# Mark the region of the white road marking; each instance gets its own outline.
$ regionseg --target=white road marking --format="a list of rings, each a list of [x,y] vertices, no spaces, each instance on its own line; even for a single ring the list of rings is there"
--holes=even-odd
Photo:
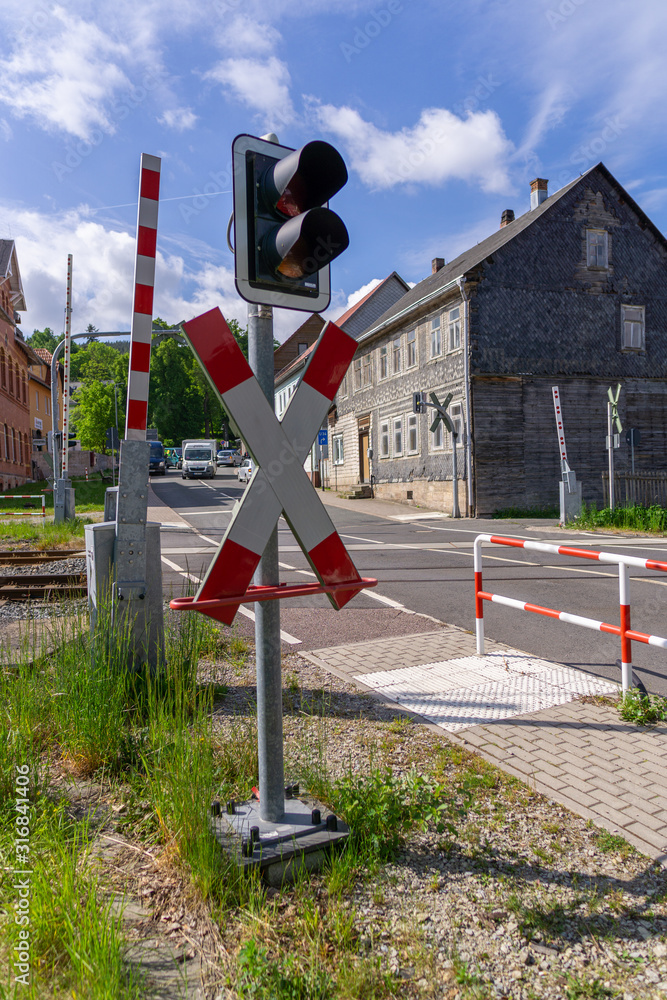
[[[162,555],[162,561],[174,571],[195,583],[200,583],[202,579],[186,571],[181,567],[169,559]],[[281,629],[280,634],[281,639],[285,642],[292,645],[301,644],[302,640],[296,638]],[[241,605],[239,608],[239,612],[254,621],[256,616],[253,612]]]
[[[381,541],[353,535],[348,534],[344,534],[340,532],[341,537],[354,539],[358,541],[366,542],[370,543],[374,545],[382,545],[387,544]]]

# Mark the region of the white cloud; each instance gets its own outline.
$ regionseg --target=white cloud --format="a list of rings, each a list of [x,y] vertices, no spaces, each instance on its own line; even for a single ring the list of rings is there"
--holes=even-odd
[[[289,91],[290,83],[290,75],[286,64],[273,56],[264,61],[248,58],[234,58],[222,61],[206,74],[206,78],[219,83],[238,100],[258,113],[266,125],[275,127],[290,123],[295,117]]]
[[[47,33],[36,33],[26,45],[18,44],[0,67],[0,98],[17,118],[29,117],[46,130],[60,130],[82,139],[86,139],[94,128],[113,132],[113,125],[104,107],[118,90],[129,86],[129,79],[117,63],[128,59],[130,49],[124,44],[114,40],[93,23],[88,23],[60,8],[54,8],[51,15],[51,30]]]
[[[242,55],[255,56],[271,53],[281,39],[279,32],[269,25],[250,18],[246,16],[240,15],[229,22],[225,20],[222,27],[217,36],[217,43],[220,48]]]
[[[159,123],[180,132],[193,128],[199,118],[194,114],[191,108],[174,108],[165,110],[161,116],[157,119]]]
[[[353,167],[369,187],[376,189],[388,188],[402,184],[425,184],[435,186],[457,179],[477,181],[485,192],[504,192],[511,188],[506,167],[514,148],[504,134],[499,117],[492,110],[470,113],[464,120],[444,108],[424,109],[417,124],[394,133],[383,131],[371,123],[364,121],[357,111],[349,107],[319,106],[315,104],[313,108],[315,116],[323,128],[340,138],[347,146]]]

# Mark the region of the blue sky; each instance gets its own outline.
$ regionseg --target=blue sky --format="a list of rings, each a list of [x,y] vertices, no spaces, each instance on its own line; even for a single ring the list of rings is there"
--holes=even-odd
[[[326,138],[342,152],[351,179],[331,204],[348,226],[351,247],[332,265],[332,317],[394,269],[411,283],[428,275],[433,256],[450,259],[496,230],[503,210],[528,211],[530,179],[548,177],[550,194],[601,159],[664,233],[667,229],[666,90],[667,3],[656,0],[484,0],[297,0],[71,0],[65,6],[46,0],[3,0],[0,14],[4,56],[0,70],[0,143],[4,143],[0,215],[0,237],[16,240],[27,305],[22,324],[25,333],[49,325],[59,333],[63,327],[67,254],[73,253],[73,329],[130,329],[139,157],[143,151],[163,157],[155,309],[168,321],[187,319],[215,305],[245,324],[246,305],[236,294],[225,233],[231,205],[230,145],[236,134],[276,132],[282,144],[297,147],[314,138]],[[307,314],[276,309],[275,328],[282,341]]]

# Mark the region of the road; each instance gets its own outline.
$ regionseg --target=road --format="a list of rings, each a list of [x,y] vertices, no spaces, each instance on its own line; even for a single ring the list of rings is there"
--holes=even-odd
[[[349,609],[405,608],[474,631],[473,540],[481,532],[611,551],[667,561],[667,538],[624,537],[561,530],[539,521],[452,520],[436,514],[390,504],[367,502],[361,510],[328,497],[327,508],[361,575],[378,578],[378,586],[355,597]],[[517,549],[484,546],[484,586],[487,591],[616,624],[619,619],[618,575],[615,566]],[[162,480],[150,480],[157,495],[192,527],[188,528],[166,527],[162,533],[164,591],[180,595],[189,577],[191,584],[199,579],[210,562],[245,486],[238,483],[235,470],[220,468],[214,480],[183,481],[174,470]],[[609,635],[485,602],[485,630],[487,637],[546,658],[619,681],[620,639]],[[632,625],[641,631],[664,636],[666,631],[667,574],[632,569],[631,573]],[[650,692],[667,695],[667,651],[633,642],[633,659],[637,673]],[[281,519],[279,526],[281,580],[291,583],[314,577],[287,524]],[[289,601],[289,607],[329,608],[326,597]],[[341,642],[345,642],[344,615],[341,611]]]

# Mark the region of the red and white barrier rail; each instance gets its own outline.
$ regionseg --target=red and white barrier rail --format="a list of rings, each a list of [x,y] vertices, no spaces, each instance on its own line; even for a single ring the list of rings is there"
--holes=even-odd
[[[636,641],[667,649],[667,639],[631,629],[629,566],[667,572],[667,563],[614,553],[579,549],[573,547],[485,534],[476,537],[474,544],[474,561],[477,653],[484,654],[484,635],[483,602],[485,600],[552,618],[568,623],[619,636],[621,640],[622,687],[624,694],[631,687],[632,669],[631,641]],[[577,615],[563,612],[484,591],[482,587],[482,546],[484,542],[591,560],[618,565],[619,583],[620,625],[618,626]]]
[[[9,495],[0,495],[0,500],[6,499],[11,500],[22,499],[37,500],[41,500],[41,511],[33,512],[24,511],[26,512],[0,512],[0,516],[40,516],[44,518],[46,517],[45,496],[25,495]]]
[[[125,438],[129,440],[146,440],[147,417],[154,289],[161,158],[144,153],[141,157],[133,304]]]

